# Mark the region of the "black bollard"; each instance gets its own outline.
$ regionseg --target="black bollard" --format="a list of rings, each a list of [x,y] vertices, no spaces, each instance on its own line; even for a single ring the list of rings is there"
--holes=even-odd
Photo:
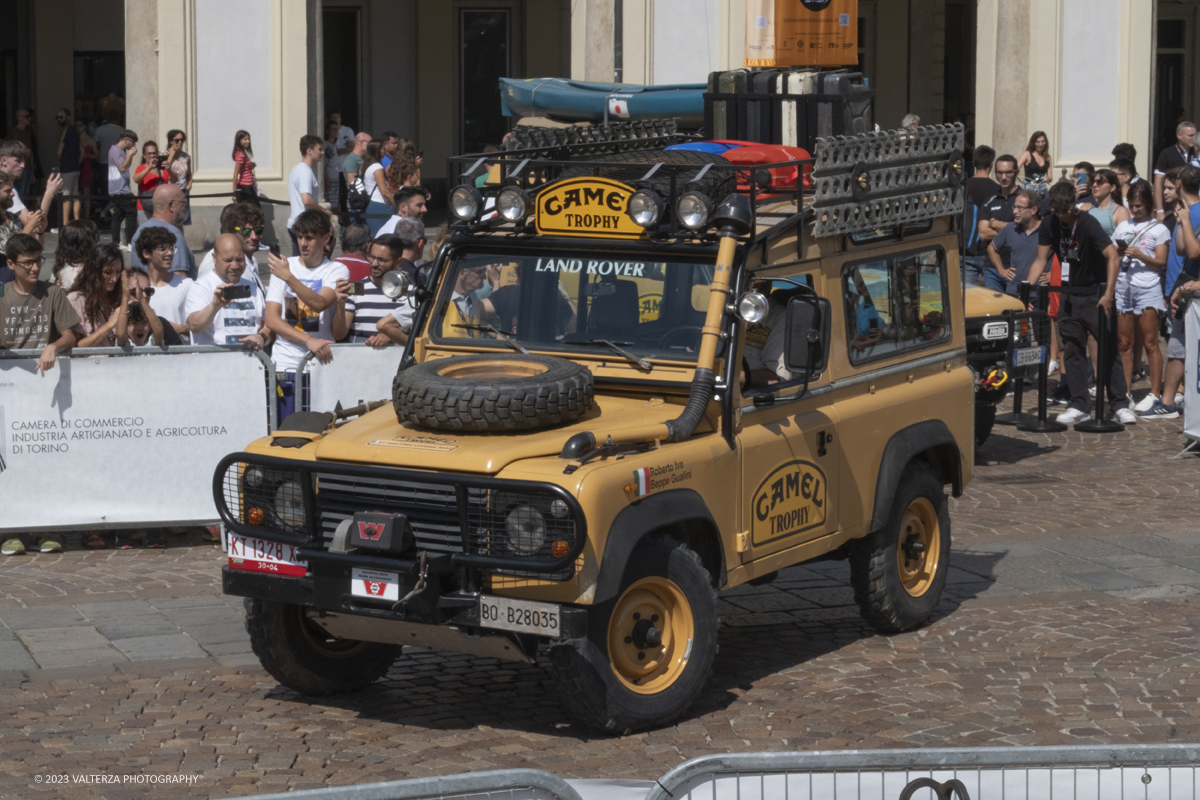
[[[1102,308],[1103,320],[1098,343],[1098,359],[1103,375],[1097,374],[1096,400],[1092,419],[1074,424],[1074,429],[1081,432],[1100,433],[1122,432],[1125,426],[1120,422],[1106,418],[1106,396],[1112,370],[1115,365],[1108,355],[1111,347],[1115,346],[1117,315],[1114,308],[1112,312],[1104,312]],[[1106,287],[1102,284],[1099,291],[1103,294]]]
[[[1006,363],[1005,367],[1010,373],[1010,380],[1014,381],[1013,406],[1012,412],[996,415],[995,424],[1018,426],[1033,424],[1037,419],[1031,415],[1023,412],[1023,392],[1024,380],[1015,376],[1016,368],[1011,364]],[[1030,287],[1028,283],[1024,282],[1018,286],[1019,293],[1018,297],[1024,308],[1028,308]],[[1015,340],[1020,322],[1014,319],[1011,312],[1005,312],[1008,318],[1010,341]]]
[[[1068,425],[1047,419],[1048,393],[1048,356],[1044,356],[1039,367],[1038,378],[1038,409],[1036,418],[1031,422],[1019,424],[1017,428],[1022,431],[1047,433],[1067,431]],[[1038,309],[1043,312],[1048,312],[1050,287],[1045,284],[1038,284]],[[1045,330],[1038,333],[1038,343],[1049,351],[1049,337],[1054,335],[1048,315],[1045,319]]]

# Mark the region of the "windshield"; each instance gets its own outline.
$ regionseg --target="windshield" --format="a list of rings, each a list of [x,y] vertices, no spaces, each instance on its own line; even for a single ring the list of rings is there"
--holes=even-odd
[[[599,253],[584,253],[565,256],[462,253],[450,264],[431,317],[429,332],[436,341],[449,344],[489,345],[497,348],[592,351],[622,358],[613,346],[625,351],[627,360],[649,359],[694,360],[698,351],[714,265],[683,261],[661,261]]]

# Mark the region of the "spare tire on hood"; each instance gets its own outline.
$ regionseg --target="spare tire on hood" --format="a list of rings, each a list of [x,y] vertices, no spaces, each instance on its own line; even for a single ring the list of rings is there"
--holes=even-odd
[[[587,412],[594,400],[593,376],[589,370],[569,360],[549,356],[498,353],[457,356],[416,364],[398,372],[393,382],[393,403],[399,419],[435,429],[488,432],[540,428],[568,422]]]

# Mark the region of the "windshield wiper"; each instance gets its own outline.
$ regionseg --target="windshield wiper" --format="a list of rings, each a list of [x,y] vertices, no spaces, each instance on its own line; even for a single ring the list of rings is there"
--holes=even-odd
[[[516,336],[515,332],[500,330],[488,324],[453,324],[452,327],[489,332],[500,336],[502,341],[509,345],[519,352],[526,355],[530,355],[530,351],[528,350],[513,338],[508,338]]]
[[[600,344],[607,346],[624,357],[630,362],[647,371],[653,370],[653,364],[646,360],[636,356],[624,349],[621,345],[629,346],[633,346],[633,342],[615,342],[605,339],[590,339],[586,340],[569,342],[569,344],[591,345]]]

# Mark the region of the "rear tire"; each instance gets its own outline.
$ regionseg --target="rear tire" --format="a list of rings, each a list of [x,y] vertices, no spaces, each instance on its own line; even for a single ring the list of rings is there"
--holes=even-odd
[[[697,554],[681,542],[657,536],[642,544],[631,558],[618,596],[588,610],[588,637],[550,650],[551,672],[566,710],[575,721],[597,732],[620,735],[668,724],[685,712],[709,680],[717,647],[718,616],[711,578]]]
[[[951,543],[949,511],[943,484],[926,461],[913,461],[907,466],[897,488],[888,520],[882,528],[860,541],[851,554],[851,579],[856,601],[865,620],[882,633],[893,633],[913,629],[927,621],[939,603],[947,579]]]
[[[324,695],[355,691],[385,675],[401,652],[398,646],[338,639],[333,637],[306,617],[305,607],[258,599],[246,598],[246,624],[253,650],[265,670],[281,684],[304,695]]]

